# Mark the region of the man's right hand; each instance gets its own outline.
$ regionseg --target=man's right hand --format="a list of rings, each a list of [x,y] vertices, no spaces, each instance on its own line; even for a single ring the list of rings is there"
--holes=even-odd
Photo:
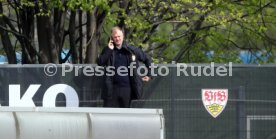
[[[112,51],[114,48],[113,40],[111,38],[108,44],[108,46]]]
[[[148,76],[144,76],[142,79],[142,81],[148,82],[151,78]]]

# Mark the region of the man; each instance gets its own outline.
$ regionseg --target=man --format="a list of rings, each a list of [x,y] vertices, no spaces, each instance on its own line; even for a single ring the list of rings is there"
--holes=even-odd
[[[146,82],[150,80],[149,74],[151,73],[149,67],[151,63],[151,59],[140,49],[131,45],[127,44],[124,39],[123,31],[118,27],[113,27],[111,33],[111,37],[107,47],[104,48],[101,54],[97,60],[98,66],[104,66],[107,68],[114,67],[115,76],[105,76],[105,84],[106,86],[102,96],[104,100],[104,107],[117,107],[126,108],[130,107],[131,100],[138,99],[142,97],[143,85],[142,81],[146,81]],[[147,68],[147,76],[141,77],[138,74],[137,69],[139,66],[138,60],[139,61],[143,62]],[[117,72],[119,71],[125,71],[123,72]]]

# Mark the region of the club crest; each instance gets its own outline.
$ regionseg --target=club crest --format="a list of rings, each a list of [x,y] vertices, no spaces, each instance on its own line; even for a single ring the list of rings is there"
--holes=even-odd
[[[136,56],[134,55],[132,55],[132,61],[135,61],[136,60]]]
[[[203,104],[205,108],[209,113],[210,114],[215,118],[220,115],[226,106],[228,99],[228,89],[202,89],[201,94],[202,92],[202,98]]]

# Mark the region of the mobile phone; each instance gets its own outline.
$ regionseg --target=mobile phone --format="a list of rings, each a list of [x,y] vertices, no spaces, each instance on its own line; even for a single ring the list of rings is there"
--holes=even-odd
[[[113,46],[116,46],[112,37],[111,35],[110,37],[111,42],[112,40]]]

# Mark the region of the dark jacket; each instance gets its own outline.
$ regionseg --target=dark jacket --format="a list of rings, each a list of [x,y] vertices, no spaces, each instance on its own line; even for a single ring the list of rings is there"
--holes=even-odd
[[[130,76],[130,80],[132,92],[131,97],[132,95],[132,99],[139,99],[142,97],[143,93],[143,86],[142,77],[139,76],[137,72],[137,68],[139,67],[139,61],[143,62],[147,68],[148,72],[147,76],[151,76],[150,75],[151,72],[149,67],[151,63],[151,60],[148,55],[141,50],[141,49],[134,46],[128,44],[124,42],[121,49],[123,49],[127,50],[128,54],[128,65],[134,65],[133,72],[133,76]],[[97,64],[100,66],[104,66],[106,68],[109,66],[114,66],[115,52],[108,47],[105,47],[100,55],[97,60]],[[104,91],[102,94],[102,98],[105,99],[112,97],[113,89],[113,76],[105,76],[105,85]],[[136,57],[133,59],[134,55]]]

